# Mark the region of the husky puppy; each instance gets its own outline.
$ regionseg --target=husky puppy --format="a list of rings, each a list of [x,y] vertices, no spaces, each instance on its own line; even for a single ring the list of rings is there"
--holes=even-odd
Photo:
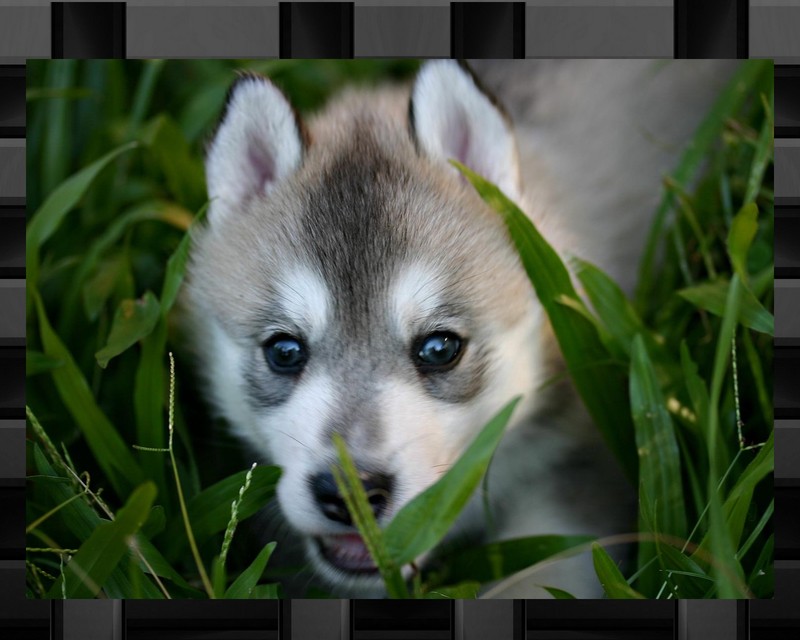
[[[568,383],[550,328],[501,219],[447,161],[453,157],[492,181],[522,208],[561,255],[576,255],[597,264],[629,291],[661,184],[732,69],[732,62],[583,61],[500,61],[475,63],[477,75],[453,61],[428,61],[410,86],[346,91],[308,122],[302,121],[280,90],[267,79],[247,74],[236,82],[207,156],[206,169],[210,202],[207,225],[195,236],[187,297],[200,363],[215,408],[262,457],[284,469],[276,497],[293,536],[300,539],[313,569],[327,580],[336,596],[382,596],[380,580],[331,476],[334,432],[346,439],[379,522],[386,523],[409,501],[444,474],[484,426],[513,396],[523,396],[491,466],[488,481],[489,528],[482,496],[473,497],[453,533],[485,540],[544,534],[611,534],[635,530],[634,489],[627,484]],[[584,598],[601,594],[590,561],[584,557],[552,566],[500,594],[505,597],[537,597],[537,585],[558,586]]]

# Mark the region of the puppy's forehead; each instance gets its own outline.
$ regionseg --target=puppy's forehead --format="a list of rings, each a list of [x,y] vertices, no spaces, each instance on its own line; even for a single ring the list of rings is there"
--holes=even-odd
[[[329,322],[334,304],[329,288],[319,273],[306,265],[295,263],[276,278],[274,284],[274,302],[279,314],[284,316],[288,332],[292,325],[301,326],[311,340],[316,339],[323,335]]]
[[[254,200],[237,216],[232,216],[225,226],[205,235],[201,250],[205,255],[195,261],[199,287],[203,287],[226,325],[235,331],[261,335],[276,306],[297,326],[346,327],[354,339],[369,339],[377,327],[397,326],[398,310],[405,319],[429,307],[443,290],[448,303],[463,301],[473,308],[503,308],[496,298],[519,299],[519,268],[499,217],[488,215],[478,197],[453,180],[439,175],[417,155],[410,144],[388,148],[366,130],[356,132],[335,150],[311,148],[304,166],[266,199]],[[213,286],[223,280],[225,287]]]
[[[406,266],[400,268],[391,286],[390,299],[391,309],[399,321],[404,324],[409,324],[415,317],[427,315],[435,311],[441,303],[443,294],[443,275],[434,267],[421,261],[415,261]]]
[[[399,266],[407,262],[410,255],[419,253],[416,225],[417,204],[407,185],[412,183],[408,169],[362,136],[319,167],[310,167],[307,175],[298,175],[298,183],[303,184],[302,209],[295,209],[294,229],[301,236],[295,247],[304,255],[304,259],[323,279],[329,294],[336,323],[351,328],[355,334],[370,330],[369,324],[383,321],[387,313],[386,298],[390,284]]]
[[[353,283],[359,276],[367,275],[372,282],[383,282],[386,276],[409,251],[410,228],[415,207],[412,196],[405,187],[412,182],[408,168],[383,150],[368,134],[362,133],[319,169],[311,168],[311,179],[304,181],[305,192],[304,205],[299,221],[305,235],[304,246],[331,283]]]
[[[440,328],[461,329],[467,321],[470,314],[470,306],[467,299],[460,292],[454,291],[451,285],[452,275],[444,272],[438,264],[420,259],[410,262],[398,268],[388,290],[388,308],[392,329],[404,339],[412,338],[414,333],[424,328],[430,331]]]
[[[490,222],[484,217],[480,201],[451,182],[439,183],[429,177],[416,158],[403,153],[391,154],[368,135],[355,136],[349,147],[334,157],[310,180],[304,180],[305,198],[297,219],[303,238],[300,246],[327,284],[339,322],[357,328],[367,322],[385,321],[392,329],[404,329],[421,318],[466,315],[484,300],[489,301],[494,296],[481,294],[481,282],[497,290],[510,280],[496,275],[508,268],[511,251],[507,241],[498,230],[499,218]]]

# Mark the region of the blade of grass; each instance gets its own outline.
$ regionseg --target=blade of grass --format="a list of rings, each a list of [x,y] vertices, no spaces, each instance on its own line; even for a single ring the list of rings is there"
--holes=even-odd
[[[639,455],[639,482],[640,530],[668,534],[683,538],[687,530],[679,451],[672,421],[642,337],[638,333],[632,342],[630,384],[631,411],[636,429],[636,442]],[[639,545],[639,565],[646,563],[654,553],[658,553],[657,545],[647,542]],[[658,581],[656,576],[649,574],[640,577],[639,588],[648,593],[655,587]],[[649,515],[645,516],[643,510],[647,506]]]
[[[184,279],[191,243],[191,234],[192,228],[190,227],[178,246],[167,262],[167,267],[161,294],[162,315],[166,315],[174,304]],[[192,222],[192,227],[203,223],[208,207],[208,202],[199,209]]]
[[[390,558],[399,565],[410,563],[439,543],[450,529],[460,513],[477,488],[487,470],[495,450],[499,443],[514,410],[521,398],[517,397],[505,406],[483,429],[450,469],[436,482],[405,505],[394,517],[385,529],[384,538]]]
[[[480,587],[480,583],[472,581],[468,581],[455,585],[438,587],[425,593],[423,599],[455,599],[459,600],[474,599],[478,598],[478,592]]]
[[[185,137],[191,142],[195,140],[203,133],[208,131],[219,116],[224,105],[230,82],[228,76],[220,76],[219,80],[206,86],[198,91],[191,100],[187,102],[179,116],[178,121]]]
[[[674,584],[673,592],[677,598],[694,599],[702,598],[708,589],[709,582],[713,582],[713,578],[706,573],[694,560],[669,544],[661,541],[658,545],[658,556],[662,569],[666,574],[666,580]]]
[[[85,193],[99,173],[118,156],[136,147],[138,143],[132,142],[115,149],[70,177],[56,188],[33,216],[26,230],[26,274],[29,283],[37,284],[39,272],[39,249],[52,235],[62,223],[64,219]]]
[[[742,536],[745,528],[746,522],[753,499],[753,491],[749,490],[742,493],[734,503],[731,509],[727,510],[723,504],[723,512],[726,517],[726,523],[733,546],[738,549],[742,540]],[[738,552],[735,559],[740,560]]]
[[[163,411],[166,400],[166,371],[163,364],[163,359],[166,348],[167,324],[160,315],[154,329],[141,342],[141,348],[135,376],[133,394],[137,441],[140,447],[158,449],[163,449],[165,445],[165,430]],[[166,474],[162,459],[140,451],[139,460],[148,477],[153,478],[157,485],[164,487],[163,501],[167,507],[170,503],[166,489]]]
[[[729,534],[727,530],[720,497],[716,489],[720,475],[719,464],[719,449],[724,446],[724,442],[720,442],[719,415],[720,398],[732,342],[739,312],[742,288],[738,274],[733,274],[716,347],[709,399],[709,418],[706,439],[709,458],[708,462],[709,536],[708,549],[715,561],[710,574],[715,578],[718,598],[737,598],[743,595],[734,583],[734,579],[738,578],[743,582],[744,578],[741,566],[735,559],[735,550]]]
[[[643,336],[648,349],[654,352],[663,350],[645,327],[632,305],[620,287],[604,273],[592,264],[577,258],[573,258],[574,270],[584,288],[594,309],[608,331],[620,346],[625,354],[630,355],[632,339],[638,334]]]
[[[34,465],[39,476],[30,480],[34,487],[39,478],[45,478],[54,482],[47,493],[48,498],[57,504],[64,504],[62,517],[72,533],[80,539],[85,540],[102,520],[90,506],[88,500],[83,500],[73,503],[70,499],[76,496],[85,497],[85,492],[80,491],[63,476],[58,474],[38,444],[34,444],[33,451]],[[63,468],[59,465],[59,469]]]
[[[681,352],[681,360],[683,376],[697,419],[697,425],[703,425],[707,424],[709,408],[709,399],[708,390],[704,380],[699,376],[697,364],[693,361],[685,340],[682,340],[680,348]]]
[[[224,598],[229,599],[247,599],[253,597],[253,593],[257,585],[263,574],[269,560],[276,546],[276,542],[271,542],[262,549],[253,561],[239,576],[231,585],[224,594]]]
[[[145,118],[151,102],[155,87],[165,62],[164,60],[157,59],[155,60],[145,60],[143,64],[143,69],[138,83],[128,121],[128,133],[127,138],[132,139],[134,134]]]
[[[147,291],[142,298],[135,300],[123,300],[116,312],[106,345],[94,355],[100,367],[105,369],[111,359],[122,353],[152,332],[158,320],[160,308],[159,301],[152,292]]]
[[[595,570],[603,588],[609,598],[620,599],[644,599],[644,596],[639,593],[629,586],[623,576],[619,569],[607,552],[598,543],[592,543],[592,553]]]
[[[169,599],[170,595],[152,567],[162,561],[157,551],[149,546],[149,542],[141,531],[130,538],[129,542],[133,553],[139,558],[142,572],[146,570],[150,572],[160,591],[148,581],[140,580],[141,587],[149,598],[161,598],[161,593]],[[90,496],[96,507],[102,511],[109,519],[114,520],[115,516],[107,504],[100,496],[100,491],[95,491],[90,488],[88,472],[79,476],[70,459],[67,451],[62,442],[62,448],[68,464],[65,468],[66,473],[76,482],[76,488]],[[109,580],[107,592],[110,597],[119,597],[131,593],[130,588],[124,582],[127,578],[125,572],[114,570],[118,576],[115,581],[113,574]],[[183,581],[179,576],[176,576],[178,584]],[[119,581],[119,589],[115,583]]]
[[[636,431],[636,440],[640,462],[640,500],[654,506],[656,519],[660,526],[660,532],[682,537],[686,535],[686,524],[679,452],[672,421],[642,337],[637,334],[632,343],[630,382],[631,409]]]
[[[565,600],[576,599],[575,596],[566,591],[557,588],[545,586],[540,587],[547,591],[554,599],[561,600]]]
[[[704,519],[710,508],[710,504],[707,498],[707,491],[704,490],[703,495],[696,503],[697,505],[704,504],[703,510],[699,513],[697,521],[688,536],[681,549],[682,553],[686,551],[695,535],[700,529]],[[717,493],[721,492],[738,461],[743,451],[739,451],[734,458],[719,481],[716,488]],[[706,538],[698,547],[706,548],[708,546]]]
[[[73,84],[78,62],[74,60],[60,60],[49,63],[47,71],[47,83],[51,98],[45,105],[47,134],[42,141],[43,146],[41,177],[43,193],[49,193],[63,180],[69,170],[71,141],[72,136],[70,122],[72,110],[71,100],[64,94]]]
[[[215,598],[223,598],[227,581],[227,574],[224,562],[218,555],[212,560],[211,573],[211,582]]]
[[[774,133],[774,125],[772,115],[774,111],[774,88],[769,94],[764,105],[766,116],[760,132],[747,182],[747,186],[744,201],[750,203],[754,202],[761,188],[765,172],[773,157]]]
[[[84,494],[88,493],[85,489],[81,491],[67,483],[52,488],[49,494],[54,501],[61,502],[68,500],[71,496],[80,495],[83,499],[72,502],[64,507],[60,514],[68,530],[81,541],[88,539],[97,526],[105,521],[91,507]],[[148,540],[137,535],[135,548],[141,561],[142,570],[152,570],[160,576],[190,588],[163,558]],[[128,576],[118,568],[114,571],[105,584],[105,590],[108,597],[122,598],[131,593]],[[38,472],[49,478],[65,480],[55,472],[38,445],[34,445],[34,463]],[[169,593],[159,591],[148,581],[144,581],[143,587],[146,597],[153,598],[169,597]]]
[[[72,335],[75,330],[75,324],[81,308],[79,302],[85,281],[96,271],[101,260],[132,226],[142,221],[166,218],[169,204],[159,201],[150,200],[123,211],[91,245],[78,266],[73,277],[67,285],[63,300],[62,310],[62,319],[59,324],[59,329],[62,335]]]
[[[188,502],[187,509],[197,543],[201,546],[214,535],[225,530],[230,518],[231,504],[237,497],[240,489],[245,481],[247,471],[241,471],[210,486]],[[274,496],[275,488],[280,477],[280,468],[271,466],[257,466],[253,471],[250,488],[243,498],[238,510],[238,521],[243,521],[258,512]],[[180,518],[173,518],[159,542],[163,552],[167,557],[176,560],[185,549],[185,541],[180,534],[183,525]]]
[[[168,451],[173,471],[178,500],[187,538],[203,585],[209,598],[215,598],[215,594],[206,571],[196,543],[184,496],[173,447],[174,421],[174,388],[175,382],[173,353],[169,353],[170,367],[170,382],[169,405],[168,428],[169,432]]]
[[[146,520],[156,494],[156,489],[153,483],[148,482],[137,488],[117,514],[113,522],[109,522],[98,525],[87,540],[83,543],[77,553],[67,565],[63,574],[50,589],[47,597],[56,598],[62,593],[69,598],[92,597],[97,595],[129,549],[129,541]]]
[[[236,498],[231,504],[231,514],[225,532],[222,546],[219,558],[223,567],[225,563],[235,531],[239,522],[239,510],[243,501],[244,496],[251,485],[253,472],[257,464],[253,463],[249,470],[246,473],[244,482],[240,489]]]
[[[760,448],[756,456],[739,476],[733,488],[726,499],[726,509],[730,509],[734,501],[738,500],[740,496],[748,492],[755,490],[756,486],[761,482],[770,474],[774,472],[774,431],[770,433],[766,442]]]
[[[164,177],[170,193],[176,201],[189,208],[195,208],[201,204],[205,197],[205,182],[202,164],[191,150],[178,125],[168,115],[160,114],[146,126],[142,134],[143,141],[159,166]]]
[[[772,403],[772,395],[768,390],[762,362],[749,332],[745,331],[742,334],[742,341],[744,346],[747,359],[756,387],[759,406],[766,424],[772,424],[774,419]]]
[[[695,133],[691,143],[684,151],[671,177],[673,182],[686,190],[707,157],[709,151],[719,138],[728,119],[738,112],[745,100],[750,97],[750,89],[759,77],[772,71],[772,61],[746,61],[736,71]],[[662,232],[666,216],[673,206],[673,194],[665,192],[655,214],[654,221],[648,236],[639,270],[638,283],[634,300],[635,307],[641,312],[645,308],[653,283],[653,271],[656,260],[656,248],[662,237]]]
[[[190,232],[187,232],[167,262],[166,271],[161,291],[159,317],[155,327],[149,335],[142,340],[139,362],[135,376],[133,394],[137,441],[140,446],[154,448],[164,448],[165,433],[163,411],[166,399],[166,373],[164,363],[167,341],[168,315],[174,304],[184,278],[191,240]],[[165,507],[170,510],[164,470],[161,460],[143,453],[140,459],[149,477],[153,478],[160,490]],[[205,205],[198,213],[193,224],[201,223],[207,207]]]
[[[140,533],[136,538],[135,543],[136,550],[138,550],[140,557],[140,568],[144,571],[156,577],[163,578],[170,581],[184,592],[196,598],[204,595],[202,592],[190,586],[186,581],[167,561],[161,553],[148,538]],[[170,598],[170,594],[168,592],[165,597]]]
[[[483,583],[501,579],[555,555],[592,542],[594,538],[586,536],[541,535],[502,541],[471,548],[442,557],[445,569],[440,580],[454,583],[469,580],[476,580]]]
[[[331,469],[336,483],[354,522],[385,583],[389,597],[396,598],[408,598],[409,594],[398,563],[394,562],[387,549],[383,534],[379,528],[372,509],[354,463],[341,436],[335,432],[333,439],[341,468],[332,465]]]
[[[239,522],[239,509],[245,495],[251,484],[253,471],[258,464],[253,463],[251,467],[246,473],[245,479],[236,498],[231,504],[231,512],[224,536],[220,554],[214,560],[212,567],[212,581],[216,597],[220,598],[224,597],[226,581],[226,561],[235,531]],[[256,578],[256,582],[263,571],[263,566],[261,571]]]
[[[695,513],[698,508],[697,505],[704,505],[705,488],[700,476],[700,471],[694,457],[705,461],[706,455],[702,449],[699,453],[697,450],[704,441],[700,438],[692,438],[690,442],[687,433],[683,432],[679,429],[676,434],[681,454],[681,461],[682,467],[686,472],[692,499],[691,503],[687,499],[687,522],[691,513]]]
[[[143,68],[135,91],[131,108],[127,118],[124,140],[129,141],[134,140],[149,109],[155,87],[164,65],[165,60],[157,59],[143,61]],[[118,193],[125,179],[128,175],[130,163],[126,158],[117,167],[113,183],[113,192]]]
[[[50,357],[41,352],[29,349],[26,349],[26,376],[32,376],[52,370],[63,365],[61,361]]]
[[[729,227],[732,222],[733,216],[733,207],[730,180],[728,173],[724,171],[719,171],[719,188],[723,211],[726,225]]]
[[[721,317],[724,313],[730,286],[728,282],[721,278],[712,283],[705,283],[679,290],[678,295],[699,308]],[[758,300],[748,289],[742,289],[738,321],[743,325],[758,332],[774,336],[774,317]]]
[[[767,540],[753,566],[748,582],[756,597],[761,598],[773,598],[775,581],[774,576],[774,533]]]
[[[731,263],[743,284],[747,285],[749,278],[747,267],[747,255],[758,230],[758,209],[754,202],[748,202],[741,209],[734,218],[730,228],[727,240],[727,250]]]
[[[710,251],[710,243],[699,222],[696,215],[690,198],[675,184],[677,196],[679,203],[679,209],[692,231],[698,243],[698,249],[703,259],[704,264],[708,277],[712,280],[717,279],[717,272]]]
[[[141,532],[147,539],[151,539],[162,531],[166,525],[166,513],[161,505],[157,505],[152,508],[147,520],[143,526]]]
[[[181,471],[181,475],[184,480],[186,488],[190,501],[201,492],[202,486],[199,469],[193,448],[196,439],[192,437],[192,433],[183,414],[183,408],[179,402],[175,409],[175,425],[176,433],[183,447],[183,453],[179,461],[183,466]]]
[[[58,331],[62,335],[74,335],[75,326],[72,321],[79,316],[82,307],[85,316],[91,323],[98,322],[98,327],[106,321],[106,315],[102,314],[108,301],[116,294],[121,293],[124,288],[131,288],[130,298],[133,296],[132,285],[129,248],[126,243],[125,247],[114,255],[107,258],[101,262],[93,276],[86,281],[80,292],[83,305],[77,304],[70,318],[66,318],[67,314],[63,312]],[[98,339],[103,340],[106,332],[101,328],[98,332]]]
[[[69,464],[57,449],[32,410],[26,404],[26,417],[30,425],[31,429],[42,445],[52,461],[65,476],[68,476],[68,470]],[[77,489],[79,484],[72,482],[73,486]]]
[[[26,534],[29,534],[39,527],[50,518],[56,514],[62,509],[70,504],[74,501],[83,497],[83,495],[79,493],[74,495],[71,497],[58,504],[47,512],[26,526]]]
[[[279,599],[284,597],[282,594],[282,587],[280,584],[275,583],[271,584],[256,585],[253,590],[252,599],[258,600],[273,599]]]
[[[690,268],[688,258],[686,251],[686,242],[684,238],[680,224],[675,222],[670,229],[670,235],[675,253],[676,258],[684,283],[693,286],[695,281]]]
[[[84,436],[98,464],[119,496],[126,496],[144,480],[144,474],[130,450],[117,431],[96,403],[88,384],[66,347],[52,329],[46,314],[40,295],[33,285],[29,284],[28,288],[32,295],[36,306],[42,343],[46,355],[64,363],[62,367],[51,370],[51,375],[62,400]]]
[[[585,317],[563,304],[563,297],[571,298],[581,304],[572,284],[569,273],[558,255],[542,236],[527,216],[496,187],[460,163],[451,161],[473,185],[483,200],[502,216],[539,300],[546,311],[575,386],[594,421],[630,479],[634,482],[638,474],[632,422],[629,412],[620,408],[629,406],[624,382],[625,374],[615,367],[598,365],[592,368],[583,367],[584,362],[599,363],[610,359],[608,351],[603,345],[596,329]]]

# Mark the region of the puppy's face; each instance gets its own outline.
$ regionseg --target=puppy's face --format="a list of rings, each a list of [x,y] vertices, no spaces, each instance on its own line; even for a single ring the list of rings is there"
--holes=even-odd
[[[423,68],[412,93],[357,94],[346,97],[305,128],[278,90],[264,79],[245,77],[234,86],[226,113],[208,155],[207,172],[212,201],[208,227],[198,236],[192,259],[190,298],[213,400],[239,435],[283,470],[277,497],[287,520],[304,539],[314,567],[341,589],[363,595],[381,583],[351,520],[329,470],[337,462],[331,436],[340,433],[354,459],[378,521],[385,524],[405,504],[443,475],[486,423],[510,398],[533,390],[540,376],[536,347],[541,317],[527,279],[499,219],[445,161],[456,157],[501,185],[514,198],[518,193],[515,147],[508,124],[466,73],[452,63],[432,63]]]

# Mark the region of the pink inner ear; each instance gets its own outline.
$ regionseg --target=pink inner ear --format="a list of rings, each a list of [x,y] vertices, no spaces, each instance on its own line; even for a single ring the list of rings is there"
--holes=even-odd
[[[479,158],[470,158],[471,144],[471,133],[469,124],[463,113],[459,117],[450,122],[450,126],[447,132],[447,149],[448,157],[452,158],[476,172],[482,174],[481,168],[477,166]],[[467,178],[459,172],[459,181],[464,184],[468,184]]]
[[[248,170],[250,178],[250,189],[251,193],[264,193],[269,185],[273,183],[276,179],[275,170],[275,163],[272,155],[269,151],[254,144],[251,144],[248,150]]]
[[[471,138],[469,124],[463,113],[459,113],[456,117],[451,120],[447,129],[444,147],[449,157],[453,158],[474,170],[476,170],[469,161],[469,157],[471,142]]]
[[[454,143],[455,158],[460,162],[475,170],[468,161],[468,157],[470,149],[470,134],[469,127],[463,118],[461,118],[456,128]]]

